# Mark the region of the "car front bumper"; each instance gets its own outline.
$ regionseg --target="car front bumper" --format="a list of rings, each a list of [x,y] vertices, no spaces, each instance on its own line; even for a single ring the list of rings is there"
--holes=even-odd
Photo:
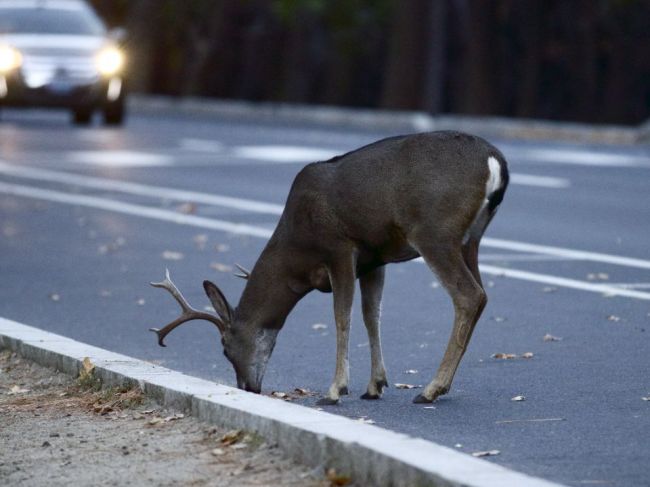
[[[52,107],[67,108],[90,107],[101,107],[122,98],[123,80],[118,76],[108,79],[99,76],[94,79],[86,79],[82,80],[53,78],[44,82],[30,86],[20,71],[7,74],[0,74],[0,106],[27,107]]]

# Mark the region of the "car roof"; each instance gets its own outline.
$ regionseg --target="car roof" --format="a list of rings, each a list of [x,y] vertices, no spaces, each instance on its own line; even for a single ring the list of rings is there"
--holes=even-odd
[[[40,8],[64,10],[84,10],[88,8],[88,6],[86,2],[82,0],[0,0],[0,8],[20,8],[31,9]]]

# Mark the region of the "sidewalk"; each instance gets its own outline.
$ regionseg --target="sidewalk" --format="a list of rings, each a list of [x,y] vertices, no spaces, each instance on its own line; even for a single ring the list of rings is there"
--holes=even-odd
[[[286,459],[276,446],[265,443],[263,439],[239,430],[227,431],[199,421],[194,418],[165,409],[143,396],[139,390],[97,389],[93,376],[80,380],[30,362],[9,351],[1,350],[0,358],[0,486],[97,486],[101,485],[172,486],[268,485],[329,486],[321,469],[312,470]]]

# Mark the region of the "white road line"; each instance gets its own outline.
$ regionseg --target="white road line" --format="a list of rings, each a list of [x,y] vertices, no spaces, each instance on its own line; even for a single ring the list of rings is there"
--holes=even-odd
[[[568,179],[562,178],[515,173],[510,173],[510,180],[511,184],[530,186],[542,187],[556,189],[564,189],[570,187],[571,183]]]
[[[556,164],[567,164],[591,166],[606,167],[650,167],[650,158],[642,155],[628,154],[615,154],[590,150],[543,148],[536,148],[504,147],[503,149],[507,158],[515,160],[519,159],[537,161]]]
[[[499,262],[508,261],[549,261],[572,260],[564,257],[542,254],[486,254],[482,253],[480,257],[482,261],[501,261]]]
[[[236,146],[231,149],[231,153],[236,157],[267,161],[275,163],[290,163],[322,161],[330,159],[341,152],[328,149],[302,146],[278,145],[265,145],[263,146]]]
[[[481,242],[482,246],[514,251],[553,255],[559,257],[564,257],[569,259],[584,260],[590,261],[643,269],[650,269],[650,261],[646,260],[593,252],[568,249],[557,247],[533,244],[493,238],[484,237]]]
[[[238,198],[163,187],[151,186],[133,183],[79,175],[71,173],[36,168],[22,167],[4,163],[0,161],[0,174],[5,174],[26,179],[45,181],[74,185],[87,188],[118,192],[161,199],[168,199],[193,202],[225,207],[258,213],[281,215],[284,206],[274,204]]]
[[[650,289],[650,283],[608,283],[607,285],[614,287],[628,289]]]
[[[260,201],[160,187],[139,184],[78,175],[65,172],[53,171],[37,168],[20,167],[0,161],[0,173],[28,179],[73,184],[78,186],[158,198],[166,198],[226,207],[252,212],[276,215],[281,215],[284,206]],[[549,255],[560,258],[583,260],[650,270],[650,261],[642,259],[549,246],[533,244],[508,240],[485,237],[481,240],[483,247],[488,247],[519,252]]]
[[[252,236],[267,239],[273,234],[272,230],[256,226],[236,223],[191,215],[180,214],[172,211],[121,202],[92,196],[68,194],[56,191],[0,182],[0,193],[88,207],[186,225]],[[487,265],[481,265],[481,270],[485,273],[582,290],[586,291],[645,300],[650,300],[650,293],[618,288],[600,284],[594,284],[561,277]]]
[[[0,193],[26,197],[55,202],[83,206],[148,218],[186,225],[247,235],[263,238],[270,238],[272,230],[259,227],[190,215],[181,214],[173,211],[133,204],[120,202],[108,199],[91,196],[70,194],[56,191],[0,182]]]
[[[541,283],[570,288],[614,296],[620,296],[634,298],[644,300],[650,300],[650,293],[625,289],[602,284],[596,284],[555,276],[524,271],[481,264],[479,267],[481,271],[488,274]]]
[[[172,157],[167,155],[142,152],[118,150],[100,150],[96,151],[71,151],[66,154],[67,160],[74,163],[112,167],[145,167],[168,166],[173,165],[174,161]]]

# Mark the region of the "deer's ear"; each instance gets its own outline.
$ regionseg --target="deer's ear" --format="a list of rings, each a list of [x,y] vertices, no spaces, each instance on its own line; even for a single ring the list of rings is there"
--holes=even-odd
[[[228,326],[232,323],[233,315],[233,310],[232,308],[223,294],[215,284],[207,280],[203,281],[203,287],[215,310],[224,323]]]

